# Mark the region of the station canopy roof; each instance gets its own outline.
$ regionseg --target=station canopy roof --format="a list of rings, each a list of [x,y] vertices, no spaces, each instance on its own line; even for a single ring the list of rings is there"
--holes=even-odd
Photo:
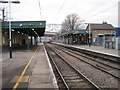
[[[11,29],[12,29],[18,32],[26,34],[32,36],[44,36],[44,34],[46,26],[46,21],[12,21],[11,24]],[[2,26],[3,30],[8,30],[9,28],[9,22],[2,22]]]
[[[61,36],[71,35],[78,34],[88,34],[89,32],[89,30],[71,30],[67,31],[63,33],[59,34],[59,36]]]

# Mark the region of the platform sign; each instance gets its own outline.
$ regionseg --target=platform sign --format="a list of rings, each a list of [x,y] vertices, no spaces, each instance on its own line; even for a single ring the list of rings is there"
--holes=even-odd
[[[3,31],[2,33],[4,34],[8,34],[8,31]]]
[[[120,37],[120,27],[116,28],[115,27],[116,33],[116,37]]]

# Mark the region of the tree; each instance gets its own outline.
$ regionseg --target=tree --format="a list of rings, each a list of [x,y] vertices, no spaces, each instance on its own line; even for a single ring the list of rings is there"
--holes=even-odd
[[[62,31],[62,32],[70,30],[74,30],[79,29],[80,25],[85,21],[79,17],[78,14],[74,13],[72,14],[67,15],[66,19],[64,20],[62,24],[62,29],[61,27]]]

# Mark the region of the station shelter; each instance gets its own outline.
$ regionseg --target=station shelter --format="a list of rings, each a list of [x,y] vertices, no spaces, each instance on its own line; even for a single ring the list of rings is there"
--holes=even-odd
[[[12,48],[19,46],[27,46],[29,48],[30,45],[33,45],[33,39],[34,37],[35,41],[37,41],[37,37],[45,36],[44,35],[44,34],[46,26],[46,21],[12,21],[11,24],[11,29],[12,35],[11,33],[12,39]],[[10,42],[9,37],[9,22],[2,22],[2,46],[4,47],[9,46],[9,40]]]
[[[58,42],[69,44],[88,44],[89,38],[89,33],[91,36],[91,32],[88,31],[90,30],[71,30],[67,31],[58,35],[58,39],[57,37]]]

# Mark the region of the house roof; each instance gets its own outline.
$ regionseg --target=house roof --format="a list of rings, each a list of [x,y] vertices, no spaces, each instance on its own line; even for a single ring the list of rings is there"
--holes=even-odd
[[[93,30],[115,30],[115,28],[110,24],[104,23],[102,24],[88,24],[87,29],[86,27],[87,31],[89,29],[89,25],[90,25],[90,29]]]

